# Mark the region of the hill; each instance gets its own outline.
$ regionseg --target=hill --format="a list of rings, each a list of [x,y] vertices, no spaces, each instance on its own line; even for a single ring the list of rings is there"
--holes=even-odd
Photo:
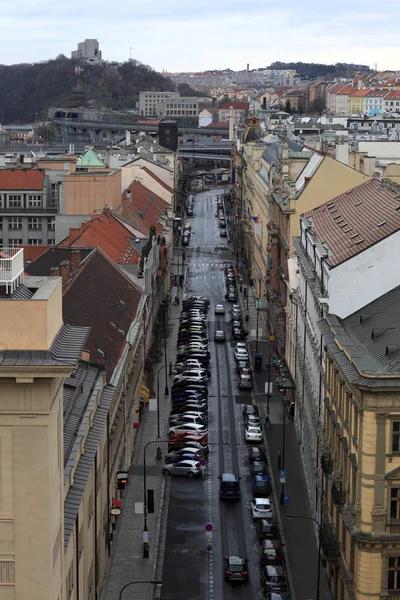
[[[351,77],[361,72],[370,72],[371,70],[368,66],[362,65],[342,63],[330,64],[309,63],[297,62],[284,62],[276,61],[266,68],[280,70],[295,70],[300,77],[315,79],[316,78],[326,78],[333,79],[336,77]]]
[[[139,92],[144,90],[157,91],[176,91],[175,85],[169,80],[145,65],[133,60],[124,63],[104,62],[95,65],[69,59],[61,54],[57,59],[32,64],[0,65],[0,115],[2,124],[33,122],[37,119],[46,118],[47,109],[51,106],[62,106],[67,102],[69,107],[80,106],[85,103],[97,104],[115,110],[134,108],[139,97]],[[76,67],[81,67],[80,72],[76,73]]]

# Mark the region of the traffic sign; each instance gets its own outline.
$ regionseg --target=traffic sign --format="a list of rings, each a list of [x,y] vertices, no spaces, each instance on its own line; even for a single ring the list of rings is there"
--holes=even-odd
[[[280,483],[284,484],[285,482],[286,484],[286,471],[284,470],[280,470]]]
[[[206,466],[207,464],[207,460],[205,458],[201,458],[199,461],[200,466]]]
[[[290,500],[290,496],[286,495],[284,495],[284,504],[288,504]]]
[[[212,532],[213,530],[213,525],[211,523],[207,523],[204,527],[205,531],[208,532]]]

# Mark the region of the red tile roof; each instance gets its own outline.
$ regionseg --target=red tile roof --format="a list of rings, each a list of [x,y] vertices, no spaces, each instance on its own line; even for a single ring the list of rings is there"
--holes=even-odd
[[[355,88],[351,87],[344,87],[339,91],[338,90],[337,95],[348,95],[355,91]]]
[[[118,264],[137,264],[140,259],[140,254],[135,248],[132,233],[117,219],[112,214],[110,209],[104,209],[103,213],[97,215],[93,215],[90,221],[82,224],[80,228],[70,229],[70,233],[69,237],[61,242],[60,246],[100,248],[109,259]]]
[[[125,191],[122,197],[122,216],[129,220],[134,226],[148,236],[151,226],[155,225],[157,234],[161,233],[162,229],[162,225],[158,221],[159,217],[166,214],[166,210],[171,205],[165,201],[160,197],[149,190],[138,181],[133,181],[127,191],[132,193],[130,199]]]
[[[310,220],[316,239],[317,243],[324,244],[329,248],[329,256],[327,260],[332,267],[336,266],[360,253],[376,243],[391,235],[400,229],[400,203],[399,196],[400,186],[388,180],[379,181],[374,179],[363,183],[356,187],[305,214],[304,217]]]
[[[174,190],[167,184],[163,181],[151,171],[151,170],[144,166],[145,167],[142,167],[144,171],[148,174],[163,187],[172,194]]]
[[[394,90],[390,92],[389,92],[387,96],[386,95],[385,100],[398,99],[400,98],[400,90]]]
[[[229,110],[232,106],[233,110],[240,110],[245,111],[249,110],[249,102],[241,101],[229,101],[220,106],[220,110]]]
[[[349,94],[349,98],[359,97],[363,97],[367,96],[370,91],[369,87],[368,89],[359,89]]]
[[[370,89],[368,94],[367,95],[367,96],[372,97],[385,97],[389,92],[389,90],[387,89],[381,89],[377,90],[377,89],[374,90]]]
[[[45,253],[51,247],[47,245],[39,245],[37,246],[20,246],[24,251],[24,265],[25,267],[30,264]]]
[[[126,335],[136,315],[138,306],[141,296],[141,292],[121,270],[99,251],[95,250],[87,258],[71,277],[64,287],[63,292],[63,319],[66,324],[86,326],[91,328],[85,349],[89,351],[91,361],[105,364],[107,379],[109,381],[116,366],[126,343]]]
[[[45,172],[44,170],[30,169],[0,169],[0,190],[42,190],[44,184]]]

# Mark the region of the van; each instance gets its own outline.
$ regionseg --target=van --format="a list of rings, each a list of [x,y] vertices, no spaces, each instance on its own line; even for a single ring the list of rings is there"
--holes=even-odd
[[[223,500],[227,499],[240,500],[240,486],[239,482],[240,478],[235,474],[228,473],[224,473],[219,477],[220,481],[220,499]]]

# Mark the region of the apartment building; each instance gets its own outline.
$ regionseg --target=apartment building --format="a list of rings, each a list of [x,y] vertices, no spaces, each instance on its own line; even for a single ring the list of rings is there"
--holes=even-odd
[[[220,105],[218,119],[220,123],[225,123],[229,122],[230,116],[232,112],[234,125],[243,124],[246,120],[248,115],[249,107],[249,102],[232,100],[233,101],[228,101],[221,106]]]
[[[341,114],[345,115],[349,114],[349,95],[356,91],[355,88],[349,86],[341,88],[336,94],[336,114]]]
[[[300,237],[295,239],[294,246],[299,274],[297,323],[296,392],[295,422],[300,437],[313,508],[318,512],[320,508],[319,499],[320,488],[315,467],[320,457],[324,415],[323,406],[325,375],[323,356],[323,342],[318,323],[330,313],[344,319],[400,284],[400,275],[393,270],[390,257],[396,255],[400,240],[400,221],[398,195],[400,187],[392,181],[371,179],[310,211],[300,219]]]
[[[13,248],[23,245],[51,245],[55,243],[55,219],[59,209],[59,188],[58,183],[51,183],[44,170],[38,169],[0,169],[0,247]]]
[[[99,42],[95,39],[84,39],[86,41],[78,43],[78,47],[77,50],[71,52],[71,59],[82,59],[88,61],[86,62],[95,63],[101,61],[102,57],[102,53],[99,47]]]
[[[365,106],[365,98],[368,94],[370,90],[368,89],[358,89],[348,95],[348,106],[350,114],[356,114],[363,115],[366,113]]]
[[[387,94],[384,98],[384,111],[387,113],[400,114],[400,90],[393,90]]]
[[[179,92],[162,92],[140,91],[139,94],[139,115],[148,117],[155,116],[160,116],[160,112],[159,105],[167,100],[179,98]],[[165,115],[165,112],[162,112],[162,115]]]
[[[384,98],[388,95],[389,91],[388,89],[377,89],[371,88],[365,96],[364,99],[364,109],[366,114],[374,116],[377,114],[381,114],[384,110]]]
[[[399,357],[400,290],[398,286],[344,319],[330,313],[319,324],[325,351],[324,364],[325,378],[323,410],[324,414],[323,451],[321,458],[322,480],[322,549],[327,562],[327,573],[333,598],[377,600],[397,596],[400,590],[400,382]]]

